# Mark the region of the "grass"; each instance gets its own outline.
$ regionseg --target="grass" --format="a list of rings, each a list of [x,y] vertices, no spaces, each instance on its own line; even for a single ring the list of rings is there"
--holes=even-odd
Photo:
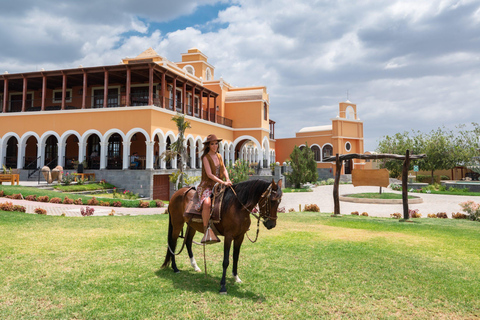
[[[97,195],[86,195],[69,193],[59,192],[60,191],[45,190],[33,187],[16,186],[0,185],[0,190],[4,191],[5,195],[19,194],[20,193],[25,197],[28,195],[37,195],[37,197],[47,195],[50,199],[53,197],[58,197],[63,200],[66,196],[71,199],[82,199],[83,204],[86,205],[88,201],[95,197],[99,201],[109,202],[111,204],[116,201],[120,201],[123,207],[138,207],[140,200],[115,199],[103,197],[97,197]],[[150,201],[150,207],[156,207],[155,201]]]
[[[277,227],[269,231],[262,227],[258,243],[252,244],[245,240],[239,262],[239,275],[244,283],[235,285],[231,276],[231,263],[227,275],[228,296],[218,295],[223,245],[207,246],[208,275],[194,272],[184,251],[177,259],[181,274],[159,268],[165,255],[168,215],[144,216],[68,218],[9,212],[0,212],[0,259],[2,266],[0,277],[0,319],[203,319],[207,318],[230,319],[259,319],[366,318],[471,319],[480,317],[479,301],[480,223],[458,220],[420,219],[413,223],[401,223],[393,219],[350,216],[331,218],[329,214],[301,213],[280,214]],[[203,269],[202,249],[195,245],[194,250],[198,264]]]
[[[438,190],[429,190],[431,194],[451,195],[466,196],[480,196],[480,192],[476,192],[464,191],[464,189],[458,189],[453,191],[451,190],[440,191]],[[422,191],[414,191],[417,193],[426,193],[426,191]]]
[[[113,189],[115,186],[111,184],[107,183],[92,183],[88,184],[78,185],[79,184],[64,186],[66,185],[58,185],[54,186],[54,188],[63,192],[72,192],[91,191],[109,189]]]
[[[308,188],[296,188],[298,189],[292,188],[282,188],[282,192],[286,193],[301,192],[313,192],[313,190],[312,189],[307,187]]]
[[[344,195],[345,197],[358,198],[378,199],[402,199],[402,194],[391,193],[387,193],[383,192],[382,194],[378,193],[361,193]],[[411,196],[408,196],[409,199],[413,199],[415,197]]]

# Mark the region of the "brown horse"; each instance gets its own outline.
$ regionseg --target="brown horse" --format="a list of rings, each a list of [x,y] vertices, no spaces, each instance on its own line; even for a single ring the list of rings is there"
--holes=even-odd
[[[258,218],[263,220],[263,224],[268,230],[276,227],[277,209],[282,197],[281,180],[276,184],[273,179],[271,183],[261,180],[250,180],[232,186],[234,193],[229,187],[225,191],[221,213],[221,221],[214,226],[224,238],[224,249],[223,272],[220,291],[221,295],[226,293],[226,273],[229,263],[229,256],[232,239],[234,244],[233,255],[233,275],[237,283],[242,282],[238,276],[237,269],[240,250],[245,234],[249,229],[251,223],[250,216],[257,203],[260,211]],[[185,194],[188,188],[182,188],[173,195],[170,201],[168,209],[169,213],[168,248],[162,268],[166,268],[172,263],[173,272],[179,272],[175,260],[175,251],[177,240],[187,220],[184,216],[185,207],[196,191],[192,190]],[[197,271],[201,271],[193,258],[192,243],[196,231],[203,232],[203,224],[196,222],[189,222],[185,234],[185,242],[192,267]]]

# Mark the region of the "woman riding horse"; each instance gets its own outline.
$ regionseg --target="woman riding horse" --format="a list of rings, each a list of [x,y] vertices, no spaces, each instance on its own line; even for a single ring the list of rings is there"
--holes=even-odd
[[[204,231],[204,236],[200,242],[206,244],[221,242],[212,230],[209,225],[212,204],[211,201],[211,197],[213,188],[216,183],[222,184],[228,187],[232,185],[227,171],[223,163],[222,157],[218,152],[218,143],[223,139],[217,139],[216,135],[213,134],[209,135],[204,143],[204,151],[201,158],[203,164],[201,181],[197,189],[195,208],[198,211],[202,210],[202,216]],[[224,177],[226,181],[222,181]]]

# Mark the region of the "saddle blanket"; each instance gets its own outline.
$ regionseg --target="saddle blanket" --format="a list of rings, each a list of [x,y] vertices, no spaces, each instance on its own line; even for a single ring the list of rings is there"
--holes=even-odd
[[[223,185],[213,189],[212,196],[212,201],[213,205],[211,210],[210,217],[213,223],[219,223],[221,218],[220,214],[225,188]],[[203,222],[201,215],[202,212],[195,209],[196,205],[200,200],[196,191],[193,196],[187,205],[185,211],[184,216],[187,220],[187,221],[191,219],[192,222]],[[191,190],[195,191],[197,190],[193,187],[190,187],[185,193],[185,197]]]

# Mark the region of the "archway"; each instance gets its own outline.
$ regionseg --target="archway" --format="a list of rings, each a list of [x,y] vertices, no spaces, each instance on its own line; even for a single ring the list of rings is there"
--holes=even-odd
[[[145,169],[146,165],[146,138],[144,134],[140,132],[135,132],[132,136],[130,140],[130,153],[128,157],[129,161],[129,169]]]
[[[123,153],[123,140],[121,134],[115,133],[110,136],[108,140],[107,153],[107,169],[123,169],[123,161],[122,157]]]
[[[26,169],[36,169],[37,167],[38,145],[37,147],[38,142],[36,137],[32,135],[26,140],[25,149],[24,161],[23,168]]]
[[[45,146],[45,158],[44,165],[49,167],[51,169],[55,168],[57,166],[58,162],[58,140],[56,136],[52,135],[51,135],[46,139]]]
[[[101,139],[100,136],[94,133],[89,136],[87,140],[86,151],[86,155],[85,159],[87,164],[87,167],[91,169],[100,169],[101,150],[101,146],[100,143]]]
[[[78,137],[74,134],[70,134],[66,140],[65,150],[64,161],[64,168],[67,169],[74,169],[74,162],[78,161],[79,152],[78,143],[79,142]]]
[[[5,159],[4,163],[7,168],[17,168],[18,150],[18,141],[16,137],[13,136],[8,139],[6,147],[6,152]]]

